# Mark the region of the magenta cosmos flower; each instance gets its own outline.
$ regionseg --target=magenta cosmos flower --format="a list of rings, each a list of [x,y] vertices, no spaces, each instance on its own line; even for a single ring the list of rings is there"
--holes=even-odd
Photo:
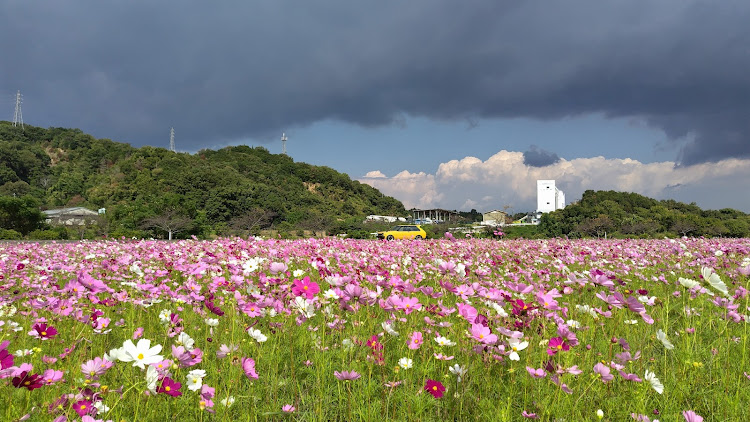
[[[320,290],[320,289],[317,283],[311,281],[309,277],[305,277],[301,280],[293,280],[292,293],[298,296],[304,296],[308,299],[312,299]]]
[[[436,398],[441,398],[443,395],[446,389],[443,384],[438,381],[430,379],[427,379],[424,388],[429,394]]]
[[[97,409],[92,405],[92,401],[88,400],[81,400],[76,402],[73,406],[73,408],[79,416],[83,416],[91,413]]]
[[[169,395],[173,397],[181,396],[183,394],[180,390],[182,384],[173,380],[168,377],[162,379],[161,384],[157,390],[157,393],[163,393]]]
[[[335,371],[334,374],[337,379],[343,381],[347,381],[359,379],[361,375],[355,371]]]
[[[31,391],[44,385],[44,379],[38,374],[29,374],[28,371],[23,371],[17,376],[12,379],[12,383],[14,387],[19,388],[26,388]]]
[[[57,335],[58,331],[53,327],[49,326],[45,323],[38,323],[33,326],[31,331],[28,334],[33,337],[38,338],[42,340],[46,340],[51,338]]]
[[[567,342],[561,337],[556,337],[549,340],[549,347],[547,351],[548,355],[552,356],[561,351],[567,351],[571,349]]]

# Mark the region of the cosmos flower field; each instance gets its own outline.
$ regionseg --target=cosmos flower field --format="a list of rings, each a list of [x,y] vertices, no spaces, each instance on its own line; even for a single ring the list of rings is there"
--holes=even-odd
[[[290,241],[234,238],[211,241],[124,241],[0,244],[0,420],[86,421],[215,420],[508,420],[715,421],[744,420],[750,400],[750,348],[747,323],[750,312],[750,239],[578,240],[518,240],[454,239],[396,242],[326,238]]]

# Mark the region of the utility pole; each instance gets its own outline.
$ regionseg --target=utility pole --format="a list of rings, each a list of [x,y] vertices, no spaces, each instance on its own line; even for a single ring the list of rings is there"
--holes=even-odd
[[[20,91],[17,91],[13,124],[14,127],[20,125],[23,130],[24,127],[22,113],[21,105],[22,101],[22,97]]]

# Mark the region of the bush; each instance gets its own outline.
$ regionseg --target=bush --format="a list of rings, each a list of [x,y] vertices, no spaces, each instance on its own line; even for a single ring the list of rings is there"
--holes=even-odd
[[[0,228],[0,239],[13,240],[18,240],[22,239],[22,235],[20,232],[13,230]]]
[[[45,230],[35,230],[29,233],[27,237],[28,239],[37,240],[65,240],[69,239],[67,231],[64,227],[60,226]]]

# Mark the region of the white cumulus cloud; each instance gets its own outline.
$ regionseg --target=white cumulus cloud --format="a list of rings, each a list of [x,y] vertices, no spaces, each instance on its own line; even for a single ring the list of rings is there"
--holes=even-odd
[[[371,185],[385,194],[401,200],[407,208],[440,208],[466,210],[472,208],[483,211],[509,206],[512,212],[534,211],[536,207],[536,179],[554,179],[558,187],[564,191],[568,202],[579,200],[584,190],[612,190],[637,193],[658,199],[673,199],[684,202],[695,202],[704,209],[734,208],[750,212],[750,198],[738,193],[746,191],[750,181],[750,159],[728,159],[713,163],[704,163],[686,167],[675,167],[674,161],[643,163],[629,158],[619,159],[600,157],[564,159],[546,167],[535,167],[524,164],[523,153],[502,150],[484,161],[473,156],[439,164],[436,174],[414,173],[405,170],[390,178],[378,170],[369,172],[360,181]]]

